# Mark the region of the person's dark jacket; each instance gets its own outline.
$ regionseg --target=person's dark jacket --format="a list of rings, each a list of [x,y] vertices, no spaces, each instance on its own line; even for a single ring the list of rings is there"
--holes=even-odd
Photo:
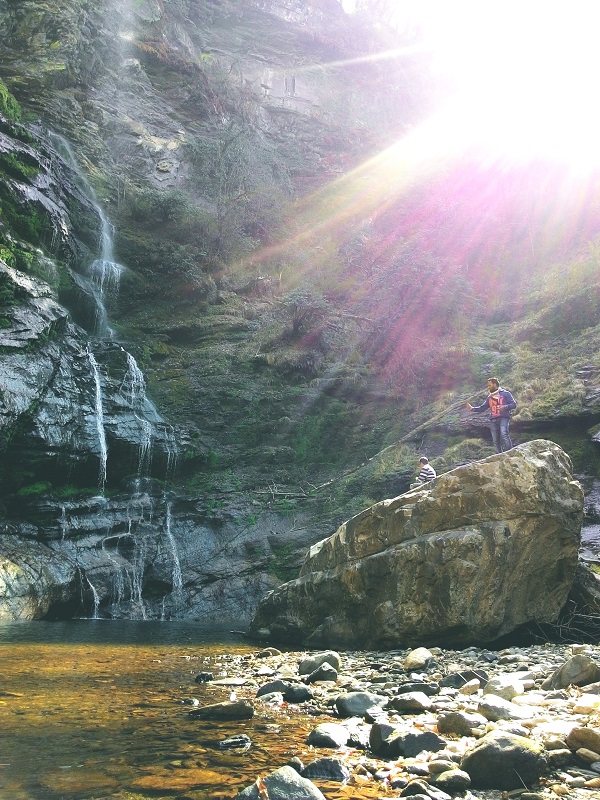
[[[496,392],[490,394],[482,404],[471,409],[474,412],[482,412],[489,409],[492,418],[505,417],[510,417],[510,412],[516,408],[517,404],[512,395],[509,391],[500,387]]]

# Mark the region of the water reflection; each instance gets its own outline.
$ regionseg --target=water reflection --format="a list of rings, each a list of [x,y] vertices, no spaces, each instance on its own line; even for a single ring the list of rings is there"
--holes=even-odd
[[[161,644],[176,645],[196,644],[200,645],[237,644],[244,645],[248,644],[243,633],[224,629],[207,628],[198,623],[170,621],[118,620],[87,620],[75,619],[64,621],[52,621],[0,622],[0,643],[80,644],[115,645],[123,644],[136,645],[157,645]]]
[[[217,675],[234,675],[239,662],[250,658],[256,648],[236,634],[204,630],[200,625],[172,622],[78,620],[66,622],[35,622],[0,624],[2,743],[0,771],[0,797],[15,800],[141,800],[154,795],[201,800],[234,797],[238,790],[297,754],[303,757],[302,744],[315,719],[290,714],[289,719],[282,710],[261,709],[251,721],[208,723],[190,718],[184,701],[196,696],[202,704],[228,699],[231,687],[194,683],[195,676],[202,671],[211,671]],[[217,742],[239,733],[246,733],[254,743],[247,753],[220,751]],[[237,688],[238,697],[255,697],[256,685]]]

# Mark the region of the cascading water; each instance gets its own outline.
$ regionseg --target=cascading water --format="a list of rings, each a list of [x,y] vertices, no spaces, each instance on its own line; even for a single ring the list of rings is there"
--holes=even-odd
[[[63,155],[66,162],[78,180],[80,190],[92,206],[99,220],[100,225],[99,238],[99,257],[92,260],[88,267],[88,276],[79,276],[84,282],[86,288],[94,299],[96,310],[94,328],[91,332],[98,337],[114,338],[114,332],[108,322],[106,303],[117,294],[124,267],[114,260],[114,228],[106,216],[98,200],[94,190],[74,155],[71,146],[65,138],[54,132],[49,132],[48,136],[58,151]]]
[[[61,532],[61,539],[64,540],[70,530],[70,525],[69,521],[67,517],[67,510],[65,504],[61,504],[61,515],[59,520],[59,524]]]
[[[176,543],[171,529],[172,511],[172,503],[168,501],[166,507],[165,532],[170,545],[173,559],[172,586],[176,600],[180,600],[183,592],[183,580],[180,562]]]
[[[128,352],[124,351],[126,355],[127,363],[127,370],[122,382],[121,387],[124,393],[133,407],[138,407],[147,403],[145,378],[134,357]]]
[[[97,590],[86,574],[86,580],[92,593],[93,600],[93,604],[92,619],[98,619],[99,610],[100,602],[100,598]]]
[[[94,408],[95,412],[96,427],[98,434],[98,439],[100,458],[99,485],[100,489],[103,490],[106,482],[107,472],[108,450],[104,422],[104,417],[102,397],[102,391],[99,367],[91,348],[92,347],[88,347],[87,352],[94,380],[95,390],[95,404]]]
[[[85,173],[81,168],[68,141],[57,133],[50,132],[48,136],[55,149],[75,176],[74,185],[93,210],[99,222],[99,257],[92,260],[83,275],[74,276],[78,284],[83,287],[86,295],[93,298],[95,310],[95,321],[90,331],[96,342],[93,353],[88,346],[88,356],[94,380],[95,392],[94,406],[96,411],[95,420],[102,459],[100,484],[103,488],[106,480],[107,452],[106,414],[103,410],[103,386],[99,361],[105,351],[110,357],[110,348],[117,348],[125,355],[127,367],[121,383],[120,391],[133,415],[133,421],[130,430],[138,446],[138,475],[143,476],[149,473],[152,463],[154,446],[159,441],[166,456],[166,478],[172,477],[177,463],[178,449],[173,429],[165,422],[147,396],[144,376],[133,355],[114,341],[115,333],[109,324],[107,305],[118,293],[121,277],[125,269],[114,257],[114,227],[107,217]]]
[[[112,338],[115,332],[109,327],[106,311],[106,298],[116,295],[118,291],[122,274],[124,270],[123,266],[115,261],[113,252],[114,228],[105,215],[102,209],[96,202],[95,207],[101,222],[101,255],[91,263],[90,268],[91,280],[98,294],[98,303],[99,311],[96,321],[96,335],[108,335]]]
[[[146,385],[144,376],[135,359],[131,354],[123,349],[127,360],[127,369],[121,385],[121,391],[127,399],[132,408],[136,410],[136,419],[139,425],[139,443],[138,476],[143,476],[149,472],[152,464],[153,446],[158,433],[158,426],[162,426],[166,433],[168,430],[158,412],[146,395]],[[162,438],[167,455],[167,476],[173,475],[169,470],[171,458],[171,443],[169,435],[165,433]]]
[[[85,349],[94,390],[89,401],[94,415],[89,434],[95,436],[100,461],[98,483],[103,496],[108,476],[118,481],[118,471],[127,476],[127,446],[137,447],[137,476],[132,485],[132,493],[127,501],[96,498],[89,507],[89,514],[68,514],[64,504],[60,508],[59,525],[62,543],[81,565],[82,573],[90,588],[94,601],[94,617],[103,615],[144,619],[180,608],[183,596],[183,576],[173,528],[172,504],[157,494],[152,495],[152,482],[148,477],[153,466],[154,451],[160,446],[165,462],[165,480],[172,478],[177,465],[179,450],[173,428],[165,422],[147,396],[144,376],[133,355],[118,343],[109,324],[107,306],[117,293],[124,268],[114,258],[114,229],[104,213],[86,176],[79,166],[68,142],[57,134],[49,134],[55,150],[75,175],[74,189],[95,213],[99,223],[99,256],[91,261],[83,272],[73,276],[88,302],[92,297],[96,320],[86,326],[91,340]],[[154,594],[150,601],[144,597],[144,588],[151,580],[161,594]],[[155,513],[165,514],[161,523],[152,519]],[[80,543],[85,535],[89,536],[85,552]],[[100,535],[86,531],[105,531]],[[111,456],[116,468],[111,468]],[[123,374],[119,381],[114,377]]]

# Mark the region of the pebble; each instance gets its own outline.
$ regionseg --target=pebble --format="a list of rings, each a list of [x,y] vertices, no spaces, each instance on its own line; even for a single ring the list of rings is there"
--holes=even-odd
[[[296,685],[326,663],[321,681],[316,674],[309,698],[268,707],[271,719],[281,714],[283,725],[296,713],[300,722],[309,713],[314,720],[312,741],[330,741],[330,747],[319,745],[299,771],[319,785],[319,775],[354,785],[359,799],[362,786],[370,798],[382,784],[407,796],[417,793],[429,798],[447,797],[468,800],[499,800],[514,795],[502,786],[471,786],[468,771],[461,765],[465,755],[484,737],[498,731],[500,742],[521,736],[546,754],[547,769],[537,782],[513,791],[522,800],[568,798],[572,800],[600,800],[600,694],[587,692],[582,680],[599,681],[600,645],[546,643],[524,647],[512,647],[497,651],[472,647],[461,650],[434,648],[399,649],[388,652],[356,651],[315,651],[283,652],[267,647],[254,658],[229,661],[227,686],[236,685],[238,702],[256,703],[257,695],[289,691],[288,682]],[[392,760],[369,750],[369,734],[375,723],[379,728],[378,743],[400,741],[402,754]],[[435,752],[407,750],[407,743],[418,742],[425,732],[436,737]],[[306,734],[298,723],[298,753],[306,746]],[[351,734],[352,745],[344,745],[345,729]],[[279,770],[285,765],[272,763],[271,771]],[[191,714],[202,714],[202,707],[193,709]],[[238,735],[245,733],[240,721]],[[565,676],[578,683],[565,683]],[[198,683],[209,676],[204,672]]]

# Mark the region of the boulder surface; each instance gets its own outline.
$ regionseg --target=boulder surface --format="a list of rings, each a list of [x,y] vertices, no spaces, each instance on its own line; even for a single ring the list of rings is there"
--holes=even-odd
[[[533,440],[500,454],[457,468],[416,489],[370,507],[342,525],[333,535],[311,547],[298,578],[280,586],[262,600],[250,628],[252,635],[313,646],[389,648],[409,644],[459,644],[492,641],[527,623],[554,623],[566,601],[577,569],[583,510],[583,490],[573,478],[570,458],[557,444],[546,440]]]

